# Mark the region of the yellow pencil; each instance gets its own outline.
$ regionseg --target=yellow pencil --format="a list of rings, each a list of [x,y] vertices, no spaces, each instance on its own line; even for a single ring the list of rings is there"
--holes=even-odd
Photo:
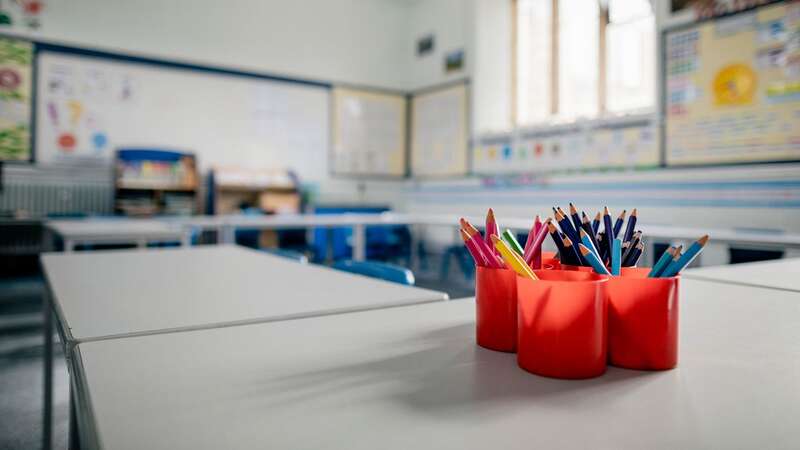
[[[538,279],[531,269],[518,254],[509,248],[505,242],[500,239],[495,235],[491,235],[491,239],[492,243],[499,252],[509,268],[510,268],[520,275],[534,280]]]

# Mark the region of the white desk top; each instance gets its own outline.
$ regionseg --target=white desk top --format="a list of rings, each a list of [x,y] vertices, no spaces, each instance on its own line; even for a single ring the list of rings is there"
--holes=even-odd
[[[610,368],[606,375],[592,380],[568,381],[536,377],[516,367],[514,355],[485,350],[474,345],[474,302],[465,300],[290,321],[85,343],[76,347],[80,406],[92,420],[81,442],[92,444],[98,435],[105,449],[234,449],[257,448],[306,449],[599,449],[797,448],[800,436],[797,420],[800,409],[800,295],[790,292],[683,280],[680,366],[675,371],[643,372]]]
[[[45,225],[65,239],[80,240],[102,240],[147,238],[152,239],[180,239],[183,235],[183,231],[180,227],[171,225],[165,221],[151,219],[110,218],[106,219],[60,219],[47,221]]]
[[[158,332],[277,320],[443,300],[447,298],[445,293],[391,283],[355,275],[315,265],[305,265],[279,257],[234,246],[208,246],[186,249],[165,249],[97,252],[66,254],[45,254],[42,259],[43,268],[53,295],[57,313],[68,340],[75,342]]]
[[[687,278],[741,284],[771,288],[791,290],[800,292],[800,258],[794,258],[763,262],[708,267],[686,270],[683,276]]]

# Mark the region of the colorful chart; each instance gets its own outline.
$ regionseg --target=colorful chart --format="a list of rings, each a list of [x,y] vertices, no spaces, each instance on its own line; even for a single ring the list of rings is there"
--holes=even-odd
[[[24,41],[0,38],[0,160],[24,161],[31,159],[30,134],[31,99],[32,93],[32,70],[33,48],[32,44]]]
[[[666,117],[665,134],[666,160],[668,165],[693,165],[800,160],[800,36],[800,4],[789,3],[769,6],[668,33],[666,39]]]

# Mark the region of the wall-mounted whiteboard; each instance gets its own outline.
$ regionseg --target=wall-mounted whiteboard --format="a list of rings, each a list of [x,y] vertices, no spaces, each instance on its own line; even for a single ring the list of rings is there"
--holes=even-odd
[[[338,175],[372,177],[377,176],[403,177],[407,171],[406,132],[407,101],[403,95],[336,87],[333,91],[332,162],[334,174]]]
[[[417,176],[452,176],[465,175],[468,169],[468,96],[466,84],[459,84],[454,86],[414,95],[411,102],[412,114],[412,134],[411,159],[412,175]]]
[[[318,180],[326,177],[329,132],[330,90],[324,86],[288,82],[129,60],[43,50],[38,55],[36,155],[39,162],[72,164],[111,163],[114,150],[123,147],[171,149],[196,153],[201,170],[216,166],[245,166],[251,168],[288,168],[296,171],[303,180]]]

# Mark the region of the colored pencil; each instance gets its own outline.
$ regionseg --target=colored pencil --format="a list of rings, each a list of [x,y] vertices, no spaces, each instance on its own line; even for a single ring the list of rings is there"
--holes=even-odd
[[[680,258],[668,266],[661,275],[663,277],[669,277],[676,276],[696,258],[703,250],[709,239],[709,235],[704,235],[692,244]]]
[[[474,240],[476,245],[483,254],[485,254],[490,263],[489,267],[498,268],[503,268],[503,263],[487,243],[481,236],[479,231],[467,221],[461,217],[460,222],[461,228],[467,233],[470,238]]]
[[[644,248],[644,244],[643,241],[639,241],[632,251],[629,255],[628,258],[623,261],[623,266],[628,267],[634,267],[640,258]]]
[[[682,255],[681,251],[683,247],[682,246],[678,246],[672,258],[669,262],[669,263],[659,275],[659,277],[664,277],[664,274],[669,267],[674,264],[679,260]]]
[[[467,232],[460,228],[460,235],[468,251],[472,257],[475,262],[476,266],[487,267],[491,267],[488,259],[480,250],[475,243],[473,239],[471,239]]]
[[[504,241],[503,241],[495,235],[491,235],[490,238],[495,248],[497,248],[505,262],[507,266],[520,275],[534,280],[538,279],[527,264],[523,261],[519,255],[508,247]]]
[[[594,233],[597,234],[599,230],[599,227],[601,218],[601,214],[602,213],[598,212],[592,222],[592,228]]]
[[[572,220],[572,222],[576,229],[580,229],[582,221],[574,204],[570,202],[569,204],[570,216]]]
[[[612,243],[611,258],[611,275],[620,275],[621,269],[621,239],[613,239]]]
[[[523,255],[523,259],[527,265],[531,265],[536,261],[534,261],[536,254],[537,250],[540,250],[543,242],[546,236],[548,235],[549,227],[548,227],[552,220],[549,218],[545,220],[542,228],[536,236],[529,250],[528,254]],[[539,257],[539,269],[541,265],[541,257]],[[540,251],[538,255],[541,255]]]
[[[562,240],[567,254],[566,253],[567,258],[564,260],[562,255],[562,263],[564,264],[575,265],[579,266],[583,264],[582,259],[579,255],[577,248],[573,244],[571,240],[566,236],[562,236]]]
[[[612,242],[614,238],[613,231],[613,227],[611,219],[610,212],[606,205],[603,210],[603,222],[604,226],[605,236],[610,237],[606,241],[606,246],[609,256],[611,252]]]
[[[496,220],[493,209],[489,208],[486,216],[485,223],[485,236],[490,236],[493,234],[500,235],[499,227]]]
[[[634,208],[631,213],[626,226],[625,232],[623,236],[623,242],[629,242],[633,236],[635,229],[636,223],[638,219],[637,216],[637,210],[638,209]]]
[[[598,258],[601,258],[600,248],[595,236],[592,231],[591,224],[589,221],[588,216],[585,216],[582,225],[581,229],[583,230],[590,240],[594,248],[595,253]],[[583,240],[583,236],[581,233],[581,241]]]
[[[558,232],[556,226],[551,223],[547,223],[548,233],[549,233],[557,248],[563,262],[568,250],[564,247],[564,243],[561,237]]]
[[[523,254],[527,253],[535,238],[535,237],[541,229],[542,225],[541,220],[539,215],[537,214],[534,219],[534,222],[527,236],[524,248]]]
[[[632,252],[633,252],[641,237],[641,232],[635,232],[632,237],[628,242],[629,244],[626,251],[623,254],[622,258],[622,262],[623,266]]]
[[[648,278],[656,278],[671,261],[674,255],[675,247],[671,246],[667,248],[658,260],[653,266],[651,270],[648,274]]]
[[[594,269],[597,273],[605,275],[610,275],[610,273],[602,263],[592,251],[583,244],[579,244],[579,248],[581,253]]]
[[[605,232],[602,231],[597,234],[596,240],[598,244],[598,249],[600,253],[600,258],[603,262],[610,261],[610,251],[606,243]]]
[[[562,212],[556,211],[555,218],[561,229],[573,242],[579,242],[580,238],[577,229],[573,227],[572,223],[570,221]]]
[[[599,254],[597,249],[594,245],[586,231],[582,229],[580,232],[581,242],[586,248],[590,250],[599,261]],[[583,254],[582,250],[581,252],[582,256]]]
[[[613,227],[613,238],[617,238],[624,222],[626,214],[626,210],[623,210],[616,220]]]
[[[502,234],[502,239],[507,243],[509,247],[521,256],[523,253],[523,249],[519,243],[511,230],[506,229]]]

